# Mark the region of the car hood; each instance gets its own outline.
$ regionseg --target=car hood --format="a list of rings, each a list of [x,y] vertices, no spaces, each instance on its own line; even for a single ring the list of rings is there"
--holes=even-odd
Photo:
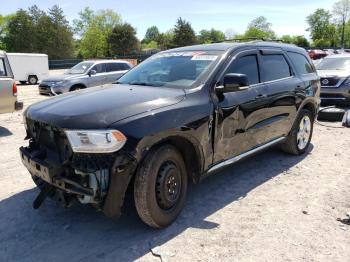
[[[185,98],[185,93],[183,89],[178,89],[159,87],[139,86],[125,85],[105,85],[107,86],[91,88],[73,92],[42,101],[31,106],[25,111],[25,116],[35,121],[42,122],[59,128],[76,129],[96,129],[105,128],[114,123],[123,119],[139,114],[175,104],[179,102]]]
[[[79,77],[85,75],[83,74],[59,74],[61,75],[57,75],[49,77],[48,77],[42,80],[42,82],[57,82],[65,80],[67,80]]]
[[[350,75],[350,71],[346,70],[318,70],[318,75],[323,78],[335,77],[344,78],[349,76]]]

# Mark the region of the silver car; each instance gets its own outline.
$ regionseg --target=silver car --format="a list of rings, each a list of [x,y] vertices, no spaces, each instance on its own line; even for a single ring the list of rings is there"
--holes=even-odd
[[[45,95],[57,95],[68,92],[90,87],[113,83],[116,81],[129,70],[133,67],[129,62],[125,61],[115,60],[100,60],[98,61],[85,61],[78,64],[69,70],[64,74],[50,77],[43,80],[42,81],[39,86],[39,93]]]
[[[316,67],[319,75],[321,79],[321,99],[323,105],[337,105],[350,106],[350,54],[340,54],[338,55],[331,55],[324,58]]]
[[[12,71],[5,52],[0,51],[0,113],[8,113],[12,112],[16,110],[21,110],[23,107],[23,103],[17,101],[17,87],[14,80]]]

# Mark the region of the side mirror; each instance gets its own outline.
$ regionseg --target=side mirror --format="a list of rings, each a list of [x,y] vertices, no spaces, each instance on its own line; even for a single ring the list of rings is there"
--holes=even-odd
[[[217,90],[221,92],[221,93],[225,93],[232,92],[241,91],[245,90],[249,88],[249,81],[247,75],[243,74],[233,73],[229,73],[224,76],[223,82],[223,86],[217,88]]]
[[[96,73],[96,70],[90,70],[89,72],[89,76],[96,75],[97,71]]]

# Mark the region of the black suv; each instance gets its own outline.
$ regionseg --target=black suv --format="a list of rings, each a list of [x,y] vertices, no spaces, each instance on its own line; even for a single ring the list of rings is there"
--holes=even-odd
[[[19,148],[22,161],[41,190],[33,205],[38,208],[47,195],[68,207],[74,199],[102,210],[108,216],[120,215],[127,189],[133,193],[136,209],[142,220],[151,227],[160,228],[167,226],[175,220],[185,204],[188,181],[198,182],[203,178],[226,166],[267,148],[279,144],[286,152],[298,155],[307,151],[312,135],[313,123],[318,111],[320,87],[319,78],[305,50],[292,45],[269,42],[257,41],[244,43],[224,43],[184,47],[159,53],[146,60],[123,76],[116,84],[84,90],[46,100],[30,106],[24,114],[29,146]]]

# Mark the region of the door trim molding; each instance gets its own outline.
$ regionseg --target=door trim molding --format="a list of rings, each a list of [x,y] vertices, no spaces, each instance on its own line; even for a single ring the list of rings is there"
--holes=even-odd
[[[219,163],[211,167],[207,172],[208,174],[211,173],[212,173],[228,165],[230,165],[239,161],[249,156],[264,150],[285,140],[287,138],[283,136],[273,140],[267,143],[255,148],[251,150],[234,157]]]

